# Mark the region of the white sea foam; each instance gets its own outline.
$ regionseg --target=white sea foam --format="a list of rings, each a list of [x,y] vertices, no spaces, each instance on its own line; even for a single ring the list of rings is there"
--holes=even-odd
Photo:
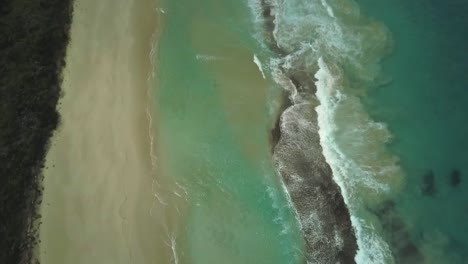
[[[258,23],[262,21],[263,20],[263,16],[262,15],[263,9],[259,0],[249,0],[248,3],[249,6],[251,10],[253,17],[253,21],[256,23]]]
[[[318,81],[316,82],[317,90],[316,94],[321,103],[316,109],[318,115],[319,133],[324,155],[332,170],[335,180],[342,190],[343,195],[352,215],[351,220],[356,232],[359,248],[356,258],[356,263],[392,263],[393,261],[388,245],[378,235],[372,225],[367,223],[355,213],[361,209],[362,202],[366,202],[366,198],[354,192],[362,192],[363,188],[372,191],[384,192],[388,190],[387,185],[376,177],[378,172],[370,170],[365,170],[362,165],[354,161],[353,158],[343,153],[342,148],[336,141],[336,135],[343,129],[347,129],[336,122],[337,114],[346,97],[339,93],[340,89],[343,89],[338,82],[337,77],[330,70],[327,64],[320,58],[318,64],[320,69],[315,76]],[[366,141],[364,127],[361,136],[357,135],[354,141]],[[350,126],[355,122],[360,120],[348,120]],[[372,148],[371,144],[379,144],[379,142],[369,142],[369,148]],[[369,126],[374,126],[369,121]]]
[[[146,107],[145,111],[148,122],[148,135],[150,146],[148,155],[149,154],[151,162],[151,170],[150,174],[151,180],[152,204],[150,208],[148,214],[152,217],[156,216],[154,212],[160,206],[157,206],[156,201],[165,208],[168,204],[161,196],[163,195],[160,193],[161,185],[157,179],[156,173],[158,166],[158,159],[155,153],[155,145],[154,132],[152,111],[153,99],[153,95],[152,91],[153,85],[156,80],[156,65],[157,55],[156,51],[159,45],[158,38],[158,31],[154,31],[152,35],[151,42],[151,49],[149,54],[149,58],[151,69],[150,73],[147,79],[147,86],[146,95],[147,93]],[[162,9],[158,11],[164,13]]]
[[[267,190],[268,195],[272,202],[273,207],[277,210],[277,214],[274,219],[274,223],[281,224],[282,228],[280,234],[280,235],[284,236],[288,236],[293,230],[297,230],[295,225],[299,226],[299,230],[302,230],[302,224],[300,220],[297,212],[293,204],[289,193],[283,181],[280,180],[279,182],[283,191],[282,193],[278,193],[274,188],[268,187]],[[300,245],[296,245],[292,249],[288,244],[288,248],[294,252],[294,256],[298,259],[303,256],[303,250]],[[294,213],[293,219],[289,219],[290,214],[289,214],[292,210]],[[271,181],[265,184],[268,186],[273,184]],[[281,198],[280,195],[284,194],[286,197]],[[287,204],[283,204],[281,203],[286,200]],[[272,179],[269,177],[265,177],[265,179]]]
[[[179,262],[179,260],[177,252],[177,243],[176,239],[177,239],[175,234],[172,234],[171,237],[171,244],[170,246],[172,250],[173,256],[172,255],[172,260],[174,264],[178,264]]]
[[[263,14],[264,12],[261,0],[248,0],[248,4],[250,8],[252,14],[254,25],[256,32],[254,35],[255,38],[260,44],[263,48],[267,49],[268,45],[265,43],[264,39],[263,28],[265,23],[265,19]],[[278,4],[277,0],[264,0],[264,4],[270,8],[270,15],[275,19],[272,23],[276,24],[276,16],[277,12]],[[273,32],[273,38],[275,38],[275,32]]]
[[[290,99],[296,105],[306,103],[316,104],[306,92],[298,90],[284,72],[301,72],[316,73],[316,96],[320,103],[316,110],[318,116],[320,140],[323,149],[323,153],[333,172],[335,180],[340,187],[345,200],[350,210],[352,223],[356,231],[359,249],[356,259],[357,263],[393,263],[392,257],[388,246],[378,234],[378,224],[364,217],[362,213],[367,206],[371,206],[383,200],[401,180],[401,171],[397,164],[397,159],[386,152],[385,145],[392,137],[384,124],[373,121],[365,111],[360,99],[369,87],[375,85],[379,75],[379,62],[388,51],[391,43],[388,32],[383,25],[369,18],[362,16],[358,6],[351,0],[292,0],[286,1],[270,0],[266,3],[272,7],[275,18],[274,37],[278,46],[288,54],[280,58],[272,58],[270,62],[271,72],[274,80],[290,93]],[[261,8],[259,1],[251,0],[251,6],[256,18],[255,22],[260,22]]]
[[[326,2],[328,1],[322,0],[321,1],[321,2],[323,6],[327,11],[327,12],[331,18],[332,17],[335,18],[335,17],[332,7]]]
[[[291,101],[295,103],[298,103],[297,90],[293,83],[292,82],[288,77],[284,75],[280,68],[280,63],[281,65],[282,60],[278,59],[271,59],[270,64],[270,66],[272,70],[272,76],[274,81],[283,87],[283,89],[284,89],[289,92],[289,96]]]
[[[262,65],[261,61],[260,61],[256,55],[254,55],[253,60],[253,61],[257,66],[262,75],[263,79],[267,79],[266,78]]]
[[[197,60],[206,61],[211,61],[225,59],[222,57],[216,56],[204,54],[197,54],[196,57]]]
[[[277,195],[279,195],[276,189],[272,187],[267,187],[267,192],[269,197],[272,202],[272,206],[277,210],[277,215],[274,220],[274,222],[282,225],[282,227],[281,234],[285,235],[289,233],[290,229],[291,229],[290,222],[285,219],[285,216],[291,207],[290,197],[286,197],[288,202],[288,204],[284,205],[280,203],[284,200]],[[266,183],[269,184],[273,184],[271,183]]]

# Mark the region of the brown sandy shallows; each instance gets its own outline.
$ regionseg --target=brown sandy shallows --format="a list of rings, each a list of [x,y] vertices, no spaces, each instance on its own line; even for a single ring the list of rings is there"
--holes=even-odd
[[[45,189],[42,209],[41,244],[39,250],[41,262],[46,264],[101,263],[171,263],[173,256],[166,224],[167,218],[164,214],[164,208],[155,195],[154,180],[157,174],[155,170],[151,135],[151,125],[157,125],[148,114],[152,112],[148,105],[152,87],[148,78],[153,70],[150,58],[152,44],[161,26],[161,14],[155,0],[132,1],[124,0],[76,0],[63,86],[64,95],[59,107],[63,123],[56,133],[47,158],[44,185]]]

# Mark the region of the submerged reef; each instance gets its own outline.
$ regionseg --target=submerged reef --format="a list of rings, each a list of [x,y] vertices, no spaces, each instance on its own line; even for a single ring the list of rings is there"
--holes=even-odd
[[[437,192],[435,180],[435,176],[433,171],[431,170],[429,170],[422,176],[421,191],[423,195],[428,196],[434,196]]]
[[[322,153],[316,121],[317,116],[313,108],[307,104],[292,106],[285,111],[281,118],[281,137],[275,148],[274,158],[290,195],[302,226],[302,230],[306,243],[307,260],[312,263],[354,263],[354,259],[357,249],[357,243],[351,223],[349,212],[345,204],[338,185],[334,182],[332,172]],[[315,125],[309,125],[315,121]]]
[[[339,187],[333,180],[333,174],[322,153],[318,128],[317,114],[314,108],[318,101],[315,95],[316,90],[314,73],[307,71],[303,65],[292,70],[279,65],[280,73],[284,76],[307,103],[295,104],[291,98],[287,88],[285,90],[277,121],[271,131],[271,140],[274,161],[289,193],[301,225],[306,247],[305,252],[307,263],[353,263],[358,247],[348,208],[345,203]],[[260,5],[262,9],[264,36],[266,42],[271,51],[282,57],[287,56],[287,52],[279,47],[274,36],[275,26],[275,14],[272,3],[267,0],[261,0]]]
[[[384,235],[393,250],[393,256],[397,264],[398,263],[424,263],[424,257],[412,239],[407,226],[397,211],[395,202],[390,200],[384,202],[377,208],[373,209],[369,208],[369,210],[378,217],[384,231]]]
[[[31,1],[27,0],[5,0],[0,2],[0,171],[0,263],[37,263],[34,254],[35,247],[38,242],[39,207],[42,193],[42,170],[50,139],[59,122],[59,115],[56,108],[61,92],[61,71],[65,64],[64,59],[68,42],[72,11],[72,0]]]
[[[461,172],[457,169],[453,169],[450,175],[450,184],[452,187],[456,187],[461,184],[462,180]]]

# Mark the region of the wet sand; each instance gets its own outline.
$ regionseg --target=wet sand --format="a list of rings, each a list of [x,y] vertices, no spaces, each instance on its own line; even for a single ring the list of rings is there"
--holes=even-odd
[[[155,120],[150,120],[149,96],[154,85],[147,79],[153,71],[150,58],[152,44],[161,25],[161,18],[154,0],[133,1],[119,0],[76,0],[63,84],[63,96],[59,105],[62,123],[55,134],[47,158],[44,183],[44,197],[42,205],[42,219],[39,254],[42,263],[171,263],[172,251],[165,226],[164,208],[155,197],[155,180],[157,173],[151,139],[152,132],[151,125],[155,126]]]

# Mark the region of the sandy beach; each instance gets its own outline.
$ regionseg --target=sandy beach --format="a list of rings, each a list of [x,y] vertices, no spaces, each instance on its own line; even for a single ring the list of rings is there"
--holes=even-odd
[[[42,208],[41,242],[39,252],[41,262],[49,264],[68,263],[171,263],[172,254],[161,203],[155,197],[155,178],[157,174],[151,136],[156,120],[151,120],[150,95],[154,85],[148,77],[153,71],[151,61],[151,49],[161,27],[161,15],[158,11],[157,1],[151,0],[135,1],[117,0],[76,0],[71,31],[71,41],[68,48],[62,88],[64,94],[59,106],[62,122],[55,134],[47,157]]]

